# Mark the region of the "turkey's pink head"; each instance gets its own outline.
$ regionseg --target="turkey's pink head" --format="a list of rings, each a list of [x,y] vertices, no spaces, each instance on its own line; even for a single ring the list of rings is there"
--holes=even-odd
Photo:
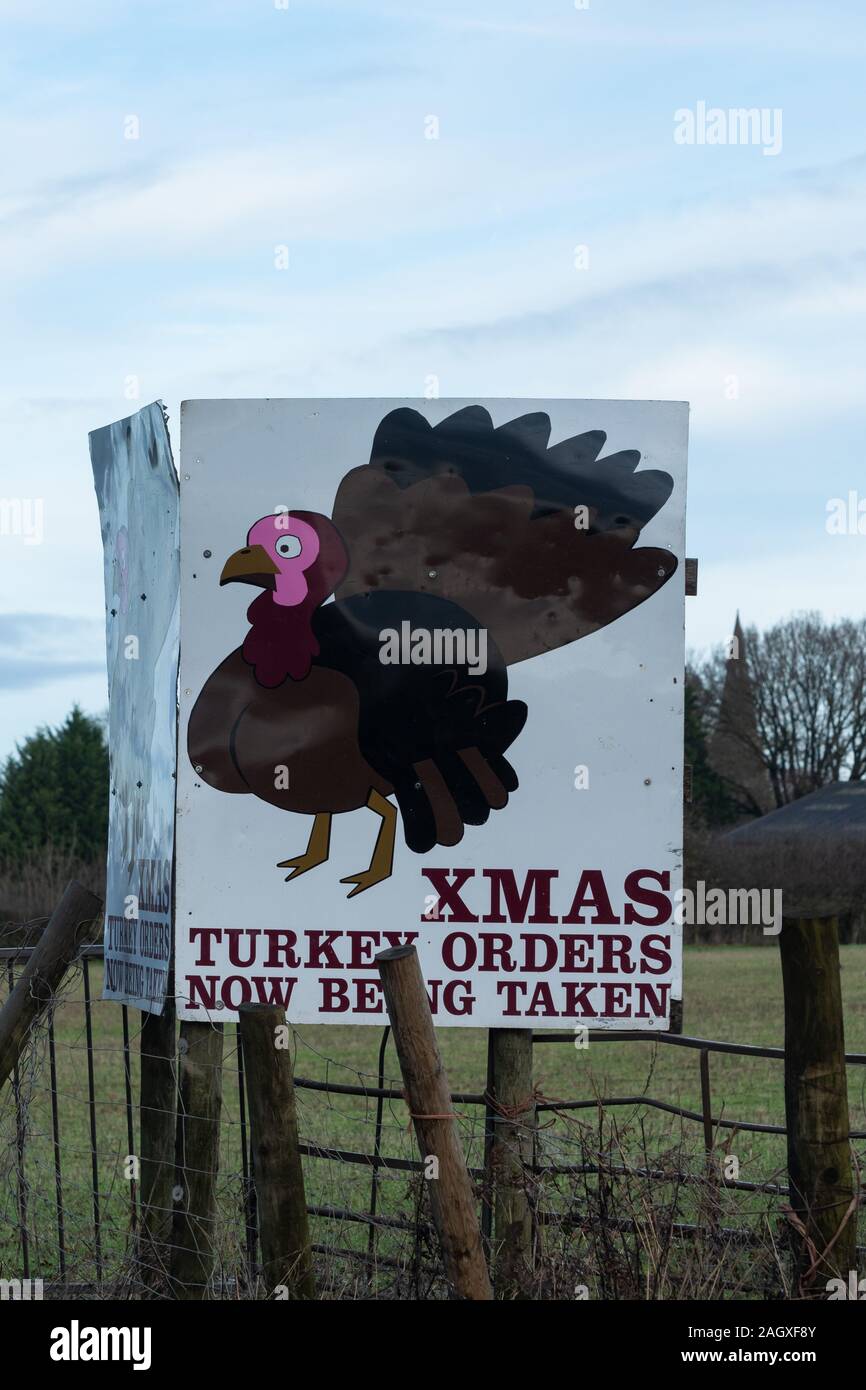
[[[230,556],[223,568],[219,583],[246,582],[268,591],[255,600],[247,614],[253,626],[243,646],[244,657],[253,665],[259,683],[270,686],[281,683],[287,675],[296,680],[304,679],[319,648],[310,624],[315,609],[334,591],[348,569],[348,554],[339,532],[327,516],[304,511],[271,513],[257,521],[248,532],[247,545]]]
[[[297,606],[312,597],[316,606],[331,593],[345,573],[348,561],[342,539],[329,519],[318,514],[303,512],[280,512],[262,517],[249,530],[246,546],[232,554],[224,565],[220,579],[220,585],[233,581],[249,583],[272,591],[273,601],[281,606]]]

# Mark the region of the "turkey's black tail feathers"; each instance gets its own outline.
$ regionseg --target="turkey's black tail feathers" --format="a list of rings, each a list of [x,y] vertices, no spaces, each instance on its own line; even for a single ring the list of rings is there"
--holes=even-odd
[[[416,853],[427,853],[435,844],[454,845],[462,838],[464,825],[483,825],[493,809],[502,809],[519,784],[516,772],[503,754],[520,733],[527,717],[527,707],[522,701],[512,700],[449,721],[449,746],[435,749],[431,757],[417,761],[411,770],[394,777],[394,788],[402,818],[407,846]],[[470,687],[454,694],[466,705],[465,715],[478,700]]]
[[[476,404],[459,410],[432,427],[421,413],[403,406],[383,417],[374,437],[370,461],[403,489],[435,476],[450,475],[461,478],[473,495],[511,486],[531,487],[535,501],[533,519],[561,510],[572,512],[576,503],[592,501],[596,527],[602,529],[629,524],[640,530],[667,500],[672,489],[672,478],[657,470],[637,471],[641,453],[635,449],[623,450],[598,460],[607,438],[604,430],[593,429],[550,445],[551,421],[545,412],[526,413],[495,428],[488,410]]]

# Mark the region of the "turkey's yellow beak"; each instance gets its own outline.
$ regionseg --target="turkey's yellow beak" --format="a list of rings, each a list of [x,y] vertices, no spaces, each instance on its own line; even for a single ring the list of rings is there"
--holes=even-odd
[[[278,567],[262,546],[254,545],[237,550],[227,560],[220,575],[220,585],[235,581],[253,584],[266,589],[273,589],[275,585],[275,576],[278,572]]]

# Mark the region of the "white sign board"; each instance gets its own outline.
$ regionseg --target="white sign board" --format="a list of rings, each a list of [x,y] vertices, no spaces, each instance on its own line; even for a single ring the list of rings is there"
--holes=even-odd
[[[99,507],[104,551],[109,712],[110,799],[104,942],[105,960],[103,996],[158,1014],[162,1011],[171,958],[172,872],[174,837],[179,599],[178,487],[161,403],[152,403],[133,416],[90,433],[90,451]]]
[[[386,1023],[374,955],[391,945],[416,944],[437,1025],[666,1029],[681,988],[680,929],[672,922],[682,848],[685,488],[688,408],[680,403],[559,400],[240,400],[185,402],[181,438],[181,656],[178,794],[176,987],[180,1017],[226,1019],[243,1002],[281,1002],[292,1022]]]

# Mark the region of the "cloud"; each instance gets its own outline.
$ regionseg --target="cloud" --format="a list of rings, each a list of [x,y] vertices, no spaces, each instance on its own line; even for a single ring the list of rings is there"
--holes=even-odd
[[[10,538],[18,599],[36,610],[25,629],[0,628],[0,648],[14,666],[4,718],[17,733],[80,693],[94,706],[103,691],[102,555],[85,433],[159,395],[168,403],[177,447],[177,402],[184,397],[295,395],[421,395],[434,375],[442,395],[691,398],[691,527],[702,566],[701,597],[688,603],[689,625],[729,627],[728,606],[773,617],[795,603],[863,610],[863,575],[845,544],[823,556],[808,536],[798,551],[792,533],[819,488],[857,486],[861,343],[866,294],[866,156],[818,165],[825,152],[856,149],[858,64],[866,33],[852,6],[836,7],[816,40],[814,6],[792,0],[782,21],[745,0],[732,0],[720,16],[674,0],[650,21],[644,0],[574,10],[571,0],[502,0],[492,9],[457,0],[293,0],[284,16],[241,0],[213,0],[205,26],[193,0],[156,0],[146,13],[130,0],[0,0],[11,38],[2,64],[12,80],[0,129],[9,167],[0,198],[0,248],[15,327],[0,399],[4,493],[45,499],[45,545]],[[786,148],[777,161],[750,150],[675,147],[673,109],[703,96],[722,105],[783,105]],[[123,113],[141,111],[143,140],[122,140]],[[423,140],[426,111],[441,114],[442,139]],[[289,245],[289,271],[272,268],[275,244]],[[589,270],[574,269],[574,246],[589,245]],[[140,399],[123,397],[128,375],[139,378]],[[21,681],[41,682],[32,706]],[[790,53],[815,55],[807,71]],[[80,618],[57,618],[58,603]]]
[[[784,23],[758,13],[751,3],[728,3],[723,23],[708,22],[702,13],[695,23],[695,4],[669,0],[663,10],[653,11],[654,22],[647,25],[645,0],[619,0],[611,22],[612,7],[588,0],[582,7],[570,0],[554,4],[535,3],[532,19],[526,19],[526,4],[499,0],[496,17],[467,14],[465,0],[440,0],[436,7],[405,4],[399,8],[375,6],[375,12],[396,21],[422,23],[434,30],[493,40],[534,41],[549,45],[601,46],[663,50],[710,49],[713,53],[766,47],[773,51],[814,52],[816,40],[812,6],[786,5]],[[835,26],[825,26],[821,36],[821,52],[863,52],[863,38],[842,21]],[[345,0],[341,8],[357,9],[357,0]]]
[[[667,399],[677,392],[691,404],[692,426],[724,436],[742,438],[745,432],[768,425],[777,427],[781,418],[788,422],[848,410],[862,400],[864,381],[860,368],[831,358],[817,368],[812,359],[797,363],[779,353],[773,356],[752,350],[749,344],[730,335],[727,342],[703,349],[695,344],[690,350],[651,357],[623,375],[622,394],[629,399]]]
[[[764,546],[744,545],[742,537],[733,532],[727,553],[700,561],[698,596],[686,600],[687,637],[691,646],[703,651],[725,641],[731,633],[737,607],[744,623],[763,628],[798,611],[820,609],[828,620],[864,613],[863,597],[852,605],[852,596],[866,594],[866,536],[830,536],[823,533],[824,513],[816,515],[814,536],[801,533],[794,544],[767,528]]]
[[[99,662],[77,661],[71,659],[31,660],[22,658],[11,663],[7,660],[0,674],[0,687],[11,690],[26,690],[73,677],[98,674],[101,668]]]
[[[139,167],[119,173],[96,173],[60,183],[56,179],[23,193],[7,193],[0,228],[0,254],[18,277],[49,274],[76,264],[133,266],[138,258],[159,259],[194,254],[196,269],[209,261],[222,262],[241,248],[248,260],[258,252],[262,267],[271,267],[275,244],[332,243],[349,247],[424,231],[425,238],[443,225],[472,227],[484,202],[484,184],[496,187],[494,171],[479,175],[477,152],[468,146],[452,152],[446,165],[428,150],[420,118],[388,149],[335,152],[311,142],[294,144],[290,154],[281,146],[217,150],[191,160]],[[510,199],[513,209],[536,206],[542,189],[555,171],[540,165]]]
[[[55,204],[50,190],[40,189],[27,206],[17,208],[17,217],[0,227],[0,253],[14,264],[19,273],[32,274],[54,265],[58,247],[63,247],[63,262],[97,262],[102,255],[121,260],[145,250],[151,259],[197,247],[202,257],[227,254],[226,237],[238,228],[267,218],[273,243],[274,238],[311,234],[345,201],[363,193],[368,171],[351,162],[307,160],[303,168],[298,160],[288,168],[282,153],[275,149],[220,154],[154,171],[144,170],[119,178],[92,177]]]
[[[440,320],[439,332],[472,335],[478,344],[485,333],[500,340],[502,333],[570,330],[576,314],[593,322],[632,307],[640,314],[662,305],[694,306],[697,314],[730,302],[730,296],[767,302],[802,297],[804,285],[845,289],[866,284],[866,156],[825,171],[813,170],[782,182],[769,193],[695,197],[672,213],[637,216],[629,214],[583,238],[575,234],[574,242],[587,245],[590,268],[572,273],[573,290],[566,303],[556,301],[541,273],[542,298],[535,308],[455,324],[451,329]],[[527,249],[525,264],[549,265],[553,248],[549,238]],[[559,262],[572,264],[572,247],[559,243]]]
[[[43,224],[52,224],[56,219],[72,216],[101,199],[116,199],[118,194],[139,192],[159,178],[158,170],[152,165],[90,172],[76,176],[44,180],[31,189],[17,193],[0,194],[0,235],[39,227]]]
[[[206,284],[173,294],[174,321],[164,331],[207,337],[214,316],[237,332],[255,360],[254,336],[260,335],[263,359],[273,360],[272,334],[280,333],[280,361],[290,364],[294,342],[308,358],[322,344],[334,364],[371,352],[403,361],[407,351],[430,364],[474,355],[476,371],[528,347],[562,363],[565,342],[591,344],[591,359],[618,358],[622,381],[662,358],[673,362],[694,356],[692,334],[702,337],[704,350],[733,372],[745,354],[744,374],[767,376],[775,351],[789,352],[790,337],[777,335],[774,347],[762,341],[765,327],[780,317],[836,318],[840,302],[851,319],[866,298],[866,263],[861,228],[866,220],[863,160],[850,161],[830,175],[820,172],[786,181],[770,195],[696,199],[673,214],[625,218],[598,229],[588,238],[590,265],[585,273],[574,268],[574,245],[582,239],[581,228],[557,235],[548,230],[529,239],[466,237],[473,244],[458,250],[425,246],[423,259],[410,256],[384,269],[340,275],[338,284],[308,283],[301,249],[281,285]],[[282,293],[291,291],[292,321],[287,321]],[[752,327],[755,319],[762,325],[756,342]]]
[[[116,11],[123,0],[77,0],[75,5],[58,4],[56,0],[0,0],[0,19],[10,23],[21,22],[23,27],[38,27],[43,25],[52,29],[63,28],[79,29],[89,27],[103,20]]]
[[[105,670],[104,629],[102,622],[91,618],[72,618],[57,614],[43,613],[0,614],[0,687],[12,691],[63,681],[72,677],[97,675]]]

